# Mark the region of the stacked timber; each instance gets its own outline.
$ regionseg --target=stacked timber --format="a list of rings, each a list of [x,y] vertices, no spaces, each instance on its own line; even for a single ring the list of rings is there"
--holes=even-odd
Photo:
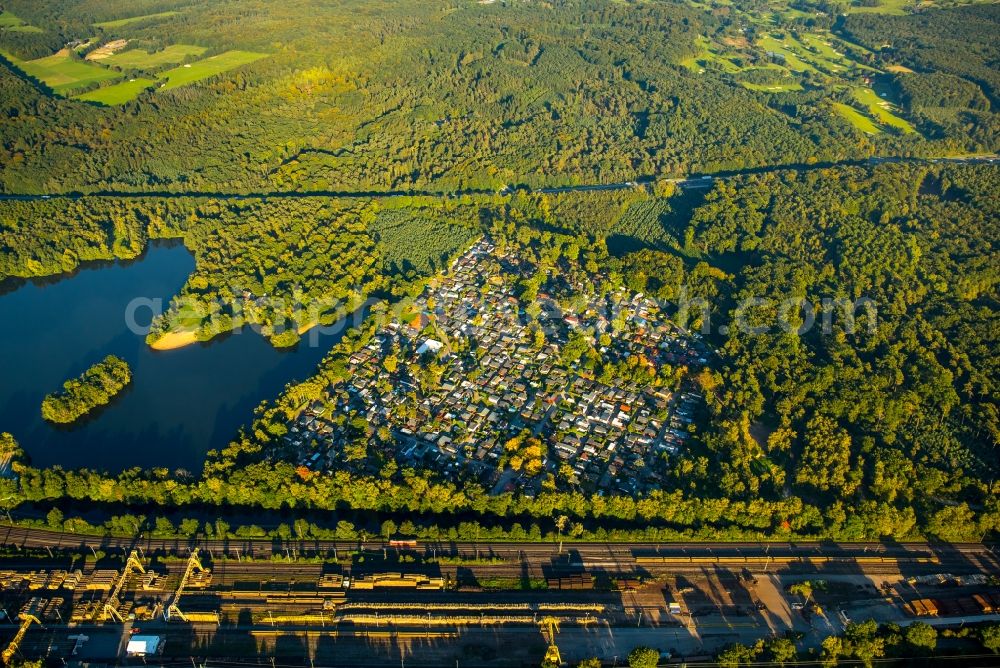
[[[323,574],[320,578],[317,584],[318,588],[322,589],[333,588],[341,588],[343,585],[343,576],[339,574]]]
[[[117,570],[104,569],[100,569],[94,571],[87,579],[85,585],[85,589],[90,590],[99,590],[108,591],[114,586],[119,574]]]
[[[594,586],[592,576],[584,573],[574,575],[561,577],[547,578],[547,584],[549,589],[562,590],[592,590]]]

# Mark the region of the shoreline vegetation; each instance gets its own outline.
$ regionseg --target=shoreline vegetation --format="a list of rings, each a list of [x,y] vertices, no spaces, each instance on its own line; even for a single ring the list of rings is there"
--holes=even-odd
[[[211,341],[214,337],[207,339],[200,339],[196,330],[182,330],[178,331],[169,331],[159,335],[154,339],[147,335],[147,344],[152,350],[165,351],[181,349],[198,343]],[[319,322],[310,322],[299,326],[288,332],[294,332],[293,340],[285,341],[274,336],[267,337],[274,347],[279,349],[291,347],[297,344],[301,337],[319,324]]]
[[[42,418],[50,422],[60,424],[71,424],[97,408],[107,404],[131,382],[131,370],[126,362],[117,356],[109,355],[102,361],[92,366],[80,376],[65,382],[62,391],[47,395],[42,402],[41,409]]]

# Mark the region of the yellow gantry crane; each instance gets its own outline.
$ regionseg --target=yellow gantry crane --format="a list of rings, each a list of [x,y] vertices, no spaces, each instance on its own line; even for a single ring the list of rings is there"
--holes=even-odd
[[[562,663],[561,655],[555,641],[556,634],[559,630],[559,622],[555,617],[547,616],[538,621],[544,637],[547,635],[548,646],[541,666],[560,666]]]
[[[145,574],[145,570],[143,566],[136,550],[132,550],[129,555],[122,573],[112,589],[109,596],[100,610],[97,615],[98,621],[105,621],[109,619],[113,619],[121,623],[125,621],[118,609],[120,603],[119,596],[125,585],[128,577],[134,572]]]
[[[19,618],[21,619],[21,624],[16,634],[2,654],[2,660],[4,665],[9,665],[19,647],[31,624],[34,623],[41,625],[40,620],[32,614],[26,613],[22,613]]]
[[[180,598],[187,583],[192,574],[196,572],[207,572],[202,564],[198,555],[198,549],[194,548],[187,562],[186,567],[178,586],[164,614],[165,621],[175,621],[173,620],[187,621],[187,618],[181,610],[179,606]]]

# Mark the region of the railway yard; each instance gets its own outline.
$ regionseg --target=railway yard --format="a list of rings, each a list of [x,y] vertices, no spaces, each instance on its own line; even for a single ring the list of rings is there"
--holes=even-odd
[[[288,664],[351,665],[375,659],[386,665],[537,665],[554,639],[566,663],[593,656],[619,663],[635,645],[651,645],[672,656],[703,656],[733,642],[793,632],[804,648],[841,629],[852,619],[906,624],[917,619],[940,626],[1000,618],[1000,560],[992,549],[979,545],[882,544],[527,544],[421,543],[408,541],[273,543],[269,541],[205,541],[196,545],[168,541],[85,538],[36,530],[9,528],[4,539],[5,555],[0,564],[0,644],[11,659],[60,659],[85,662],[189,662],[191,657],[239,660],[270,657]]]

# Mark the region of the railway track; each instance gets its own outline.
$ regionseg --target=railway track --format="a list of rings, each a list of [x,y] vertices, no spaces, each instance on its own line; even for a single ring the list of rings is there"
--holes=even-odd
[[[742,563],[753,570],[805,564],[835,566],[844,559],[875,568],[887,563],[918,569],[928,565],[938,569],[1000,572],[1000,555],[994,547],[975,543],[938,544],[925,543],[797,542],[775,543],[749,542],[727,543],[690,542],[678,543],[565,543],[561,553],[554,543],[480,543],[464,541],[420,541],[415,549],[392,548],[387,541],[231,539],[164,539],[139,536],[134,538],[81,535],[0,524],[0,543],[13,548],[73,552],[142,550],[144,554],[187,556],[196,547],[213,563],[218,573],[300,572],[304,574],[320,573],[320,566],[300,563],[258,562],[246,559],[267,559],[283,555],[332,557],[335,553],[342,559],[356,552],[382,553],[387,556],[408,554],[426,562],[439,559],[442,572],[465,566],[488,569],[484,559],[499,558],[498,572],[508,564],[518,571],[523,563],[559,570],[563,567],[625,571],[637,568],[657,569],[665,563],[675,570],[713,563],[731,565]]]

